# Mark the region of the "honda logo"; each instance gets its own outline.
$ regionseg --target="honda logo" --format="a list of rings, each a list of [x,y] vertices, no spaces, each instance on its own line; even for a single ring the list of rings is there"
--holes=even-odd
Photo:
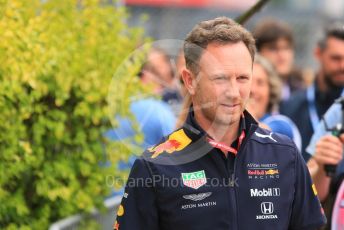
[[[261,205],[261,212],[266,215],[271,214],[275,211],[274,210],[273,203],[271,202],[262,202]]]

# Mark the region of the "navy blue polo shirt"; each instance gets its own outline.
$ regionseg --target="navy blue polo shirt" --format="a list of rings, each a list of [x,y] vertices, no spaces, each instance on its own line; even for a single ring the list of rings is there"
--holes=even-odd
[[[229,154],[226,158],[221,150],[212,147],[208,142],[206,132],[199,127],[190,112],[184,126],[169,135],[160,143],[144,152],[142,156],[136,160],[129,176],[122,201],[117,213],[117,219],[114,225],[114,229],[129,230],[138,230],[142,229],[157,230],[179,229],[183,230],[198,229],[234,230],[241,229],[316,229],[325,224],[326,220],[306,166],[294,143],[287,136],[279,135],[258,127],[256,122],[246,110],[240,124],[241,130],[245,125],[246,136],[236,156]]]

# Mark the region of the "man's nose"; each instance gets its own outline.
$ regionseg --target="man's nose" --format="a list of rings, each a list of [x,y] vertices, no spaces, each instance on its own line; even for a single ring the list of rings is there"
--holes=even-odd
[[[231,98],[239,97],[240,96],[238,84],[234,81],[229,81],[226,85],[225,96]]]

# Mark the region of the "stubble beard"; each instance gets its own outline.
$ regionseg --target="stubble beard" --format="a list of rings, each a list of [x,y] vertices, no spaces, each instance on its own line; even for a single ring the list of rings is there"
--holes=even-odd
[[[324,74],[325,82],[328,87],[329,88],[331,89],[343,87],[344,86],[344,82],[343,80],[342,84],[335,82],[333,79],[335,75],[340,74],[344,75],[344,71],[336,71],[338,72],[330,73],[326,73]]]
[[[211,108],[202,108],[202,112],[207,119],[209,121],[214,125],[219,126],[223,126],[223,127],[232,125],[234,123],[240,118],[240,115],[235,112],[228,114],[222,114],[225,112],[223,112],[218,108],[218,104],[217,103],[213,103]],[[236,117],[237,115],[238,117],[238,118]]]

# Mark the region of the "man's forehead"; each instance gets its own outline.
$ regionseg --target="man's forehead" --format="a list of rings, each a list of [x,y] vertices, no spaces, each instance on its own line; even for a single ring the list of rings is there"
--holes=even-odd
[[[216,68],[216,66],[212,66],[211,68],[200,68],[199,75],[200,73],[199,77],[203,76],[214,77],[226,77],[245,76],[251,76],[252,74],[252,68],[248,67],[237,67],[239,66],[233,67],[235,66],[227,67],[228,68],[222,67]]]
[[[217,71],[219,72],[229,70],[243,70],[248,69],[246,70],[250,70],[254,67],[250,64],[252,63],[238,62],[228,62],[224,63],[218,62],[215,61],[208,65],[201,65],[199,66],[200,70],[207,71]]]
[[[344,47],[344,39],[340,39],[335,37],[329,37],[326,42],[327,44],[327,48],[338,49],[338,46],[343,47]]]
[[[227,43],[223,44],[213,43],[209,44],[203,51],[201,56],[200,59],[204,61],[211,62],[225,63],[227,59],[228,60],[234,61],[239,58],[241,62],[246,62],[244,61],[252,60],[251,55],[248,49],[244,43],[242,42],[239,42],[235,43]],[[222,60],[225,56],[226,60]]]
[[[223,69],[223,70],[230,69],[247,68],[252,67],[252,60],[250,55],[247,50],[247,55],[243,55],[242,53],[235,53],[232,55],[225,54],[225,52],[230,52],[232,51],[227,49],[227,50],[223,49],[225,50],[220,50],[217,53],[205,51],[201,58],[200,62],[199,63],[199,68],[202,69],[206,69],[210,71],[210,70]]]

